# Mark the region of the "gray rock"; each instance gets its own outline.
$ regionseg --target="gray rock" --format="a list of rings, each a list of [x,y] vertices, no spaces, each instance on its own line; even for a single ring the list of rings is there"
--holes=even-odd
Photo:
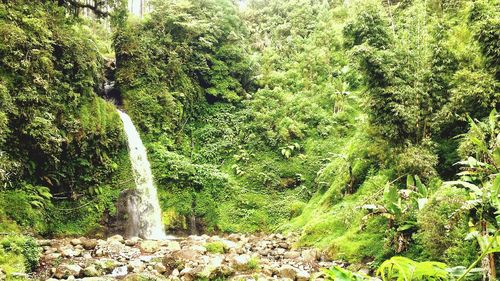
[[[245,255],[237,255],[231,258],[230,262],[230,266],[234,268],[235,270],[242,271],[247,270],[248,268],[251,257],[249,255],[243,254]]]
[[[296,279],[298,281],[306,281],[310,280],[311,276],[307,271],[303,270],[299,270],[298,272],[297,270]]]
[[[140,260],[133,260],[128,263],[128,271],[131,272],[136,273],[140,273],[144,271],[146,267],[144,263]]]
[[[60,264],[56,269],[56,271],[54,275],[55,277],[60,279],[63,278],[67,278],[70,276],[79,276],[82,270],[82,269],[79,265],[75,264]]]
[[[128,274],[128,268],[125,264],[124,266],[121,266],[114,269],[113,270],[111,274],[112,277],[120,277],[124,276]]]

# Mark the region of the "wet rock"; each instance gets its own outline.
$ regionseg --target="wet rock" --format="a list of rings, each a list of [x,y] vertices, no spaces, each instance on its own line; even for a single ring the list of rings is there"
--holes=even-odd
[[[128,263],[128,271],[131,272],[136,273],[140,273],[144,271],[146,267],[144,263],[140,260],[133,260]]]
[[[79,276],[82,270],[82,269],[79,265],[75,264],[62,264],[57,267],[54,275],[55,277],[60,279],[63,278],[67,278],[70,276]]]

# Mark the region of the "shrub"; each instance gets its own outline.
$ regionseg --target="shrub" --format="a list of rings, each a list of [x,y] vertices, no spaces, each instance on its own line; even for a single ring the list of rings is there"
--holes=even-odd
[[[251,270],[256,270],[260,268],[260,259],[257,257],[253,257],[249,260],[248,267]]]
[[[423,247],[423,256],[429,259],[441,261],[454,265],[461,265],[466,266],[473,262],[477,255],[478,251],[477,243],[475,241],[466,241],[465,239],[468,233],[468,218],[464,216],[459,216],[459,209],[464,205],[467,200],[467,194],[464,190],[453,187],[441,187],[430,199],[423,209],[418,213],[417,220],[419,231],[414,237],[417,242]]]
[[[39,260],[41,252],[41,248],[37,245],[36,240],[31,237],[28,237],[20,235],[14,236],[15,235],[10,235],[0,239],[0,253],[3,252],[11,257],[15,257],[16,255],[21,256],[24,264],[24,271],[29,272],[33,271],[39,264]],[[15,264],[11,261],[2,261],[6,263]],[[21,260],[18,258],[14,258],[14,259]],[[0,254],[0,258],[2,255]]]
[[[213,242],[207,243],[206,242],[205,247],[209,253],[216,254],[221,254],[225,252],[225,247],[223,243],[219,241],[215,241],[217,242]]]

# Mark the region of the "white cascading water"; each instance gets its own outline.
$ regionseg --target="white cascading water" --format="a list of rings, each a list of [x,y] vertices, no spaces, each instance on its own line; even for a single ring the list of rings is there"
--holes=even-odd
[[[157,191],[153,183],[153,178],[149,162],[147,158],[147,153],[139,134],[130,117],[119,109],[118,112],[123,123],[128,142],[129,154],[132,166],[136,187],[136,196],[131,196],[127,202],[128,218],[127,235],[140,237],[146,239],[162,240],[167,238],[164,229],[161,218],[161,211],[157,195]]]

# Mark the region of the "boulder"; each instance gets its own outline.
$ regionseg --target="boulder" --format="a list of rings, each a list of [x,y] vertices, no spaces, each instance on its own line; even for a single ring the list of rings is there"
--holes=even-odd
[[[126,276],[128,273],[128,266],[124,265],[122,266],[114,268],[111,274],[112,277],[119,277]],[[133,280],[132,278],[131,280]]]
[[[226,238],[229,240],[234,242],[238,242],[240,239],[240,235],[235,233],[231,234]]]
[[[103,250],[105,254],[118,255],[124,252],[125,245],[121,242],[117,240],[109,240],[105,245]]]
[[[88,277],[96,277],[102,275],[102,274],[97,268],[95,265],[90,265],[83,269],[82,274],[83,272],[83,276]]]
[[[82,244],[82,240],[78,238],[75,238],[71,240],[70,243],[74,246],[80,245]]]
[[[98,242],[97,241],[96,239],[86,239],[82,241],[82,245],[85,250],[92,250],[96,247]]]
[[[126,246],[130,246],[130,247],[134,246],[139,243],[140,239],[139,237],[132,237],[128,239],[124,241],[124,242]]]
[[[186,260],[190,261],[195,260],[200,256],[200,253],[191,249],[185,248],[183,249],[182,249],[171,254],[177,259],[180,260]]]
[[[168,241],[168,243],[166,245],[166,249],[170,251],[176,251],[181,250],[181,247],[179,242],[175,241]]]
[[[63,248],[62,247],[61,252],[62,256],[69,258],[71,258],[76,257],[81,255],[81,250],[75,249],[70,246],[67,247]]]
[[[290,247],[288,243],[284,242],[280,242],[279,244],[278,242],[278,245],[280,248],[289,249]]]
[[[307,271],[303,270],[299,270],[298,272],[297,270],[296,279],[298,281],[306,281],[310,280],[311,276]]]
[[[154,253],[159,250],[160,247],[160,243],[158,241],[150,240],[147,240],[140,242],[139,248],[140,248],[142,252],[149,253]]]
[[[79,276],[82,270],[82,269],[79,265],[75,264],[60,264],[56,269],[56,271],[54,275],[55,277],[60,279],[64,278],[68,278],[70,276]]]
[[[283,278],[287,278],[292,280],[296,280],[295,279],[299,270],[296,268],[292,266],[288,265],[284,265],[278,269],[278,277]]]
[[[161,263],[157,263],[154,265],[154,269],[159,273],[162,274],[166,272],[167,270],[167,268]]]
[[[124,240],[123,236],[117,234],[117,235],[112,236],[107,239],[108,242],[112,241],[116,241],[122,243],[124,242]]]
[[[128,271],[131,272],[136,273],[140,273],[144,271],[146,267],[144,263],[140,260],[133,260],[128,263]]]
[[[228,249],[229,250],[238,248],[238,244],[237,243],[230,240],[229,240],[224,239],[220,241],[224,244],[224,248]]]
[[[96,264],[97,267],[107,273],[111,273],[117,267],[122,265],[123,264],[113,259],[104,258],[102,259],[96,260],[95,264]]]
[[[302,251],[301,255],[304,262],[313,263],[317,261],[319,257],[319,254],[317,250],[315,249],[307,249]]]
[[[245,255],[239,255],[233,256],[230,260],[230,264],[235,270],[240,271],[244,271],[249,269],[249,263],[251,259],[252,258],[248,255],[244,254]]]
[[[180,271],[179,275],[181,276],[181,280],[184,281],[194,281],[196,278],[196,273],[194,269],[192,268],[187,267]]]
[[[296,259],[300,257],[301,255],[301,253],[297,251],[286,251],[288,252],[284,253],[283,257],[286,259]]]
[[[190,249],[197,252],[201,254],[205,254],[207,251],[207,250],[204,246],[198,245],[194,245],[190,247]]]
[[[165,268],[166,270],[164,271],[168,274],[171,274],[174,270],[175,268],[176,270],[179,264],[174,256],[170,255],[166,255],[162,260],[162,264]]]

